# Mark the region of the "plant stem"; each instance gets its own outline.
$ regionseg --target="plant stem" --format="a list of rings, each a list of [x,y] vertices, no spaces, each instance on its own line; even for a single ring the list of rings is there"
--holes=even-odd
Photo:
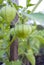
[[[7,50],[16,38],[15,36],[14,36],[9,44],[6,48],[0,48],[2,50]]]
[[[38,1],[38,2],[33,9],[31,13],[33,13],[41,2],[43,1],[41,0]]]
[[[8,49],[9,46],[10,48],[10,46],[16,38],[15,35],[13,38],[6,49]]]

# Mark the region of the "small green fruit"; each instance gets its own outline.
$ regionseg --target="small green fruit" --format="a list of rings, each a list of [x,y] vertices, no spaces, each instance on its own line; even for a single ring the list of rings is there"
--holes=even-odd
[[[10,22],[15,18],[16,14],[16,9],[14,7],[8,6],[4,6],[0,11],[1,16],[8,22]]]
[[[20,38],[24,38],[28,37],[32,30],[30,25],[21,24],[17,24],[19,25],[16,25],[15,30],[16,36],[18,36]]]

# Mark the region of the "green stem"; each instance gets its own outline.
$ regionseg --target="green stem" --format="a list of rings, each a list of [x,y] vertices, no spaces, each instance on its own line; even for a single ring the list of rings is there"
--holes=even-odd
[[[15,7],[13,3],[10,4],[12,5],[10,6]],[[19,14],[17,10],[16,11],[16,12],[18,15],[19,17]]]
[[[8,46],[9,48],[11,44],[15,41],[16,37],[17,36],[14,36],[6,49],[8,49]]]
[[[43,1],[41,0],[38,1],[38,2],[33,9],[31,13],[33,13],[41,2]]]
[[[2,50],[7,50],[16,38],[16,37],[15,35],[9,44],[6,48],[0,48]]]

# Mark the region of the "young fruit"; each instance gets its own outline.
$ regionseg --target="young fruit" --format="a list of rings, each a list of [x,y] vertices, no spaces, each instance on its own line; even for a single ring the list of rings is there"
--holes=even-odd
[[[9,6],[5,6],[3,7],[2,7],[0,11],[0,15],[9,23],[10,22],[15,18],[16,14],[16,9],[13,7]]]
[[[15,30],[16,36],[20,38],[24,38],[28,37],[32,30],[30,25],[22,24],[18,24],[17,26],[16,24]]]

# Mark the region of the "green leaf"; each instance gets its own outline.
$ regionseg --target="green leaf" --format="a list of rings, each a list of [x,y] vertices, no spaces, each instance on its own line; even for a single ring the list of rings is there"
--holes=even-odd
[[[5,60],[5,65],[12,65],[10,61],[9,63],[9,60]]]
[[[29,41],[30,45],[30,46],[34,53],[35,54],[37,55],[39,52],[40,47],[40,43],[38,39],[34,37],[32,38],[33,37],[29,38],[30,40],[29,39],[30,43]]]
[[[27,4],[27,7],[34,6],[36,4]]]
[[[44,23],[44,14],[42,13],[33,13],[29,14],[23,13],[22,14],[35,21],[40,21],[38,22]]]
[[[0,22],[4,21],[3,20],[3,19],[0,15]]]
[[[20,42],[19,43],[18,54],[20,55],[24,54],[24,53],[27,48],[27,44],[25,40],[24,42],[22,41]]]
[[[26,4],[28,8],[29,7],[35,5],[30,3],[31,1],[32,0],[27,0]]]
[[[38,36],[34,36],[43,44],[44,44],[44,37],[43,37],[39,35]]]
[[[27,0],[26,5],[28,5],[29,4],[31,0]]]
[[[2,48],[3,40],[2,38],[0,41],[0,48]]]
[[[30,48],[26,54],[27,59],[31,62],[32,65],[35,65],[35,58],[33,54],[33,52]]]
[[[17,11],[19,8],[23,8],[23,7],[18,5],[14,3],[13,4]]]
[[[0,58],[2,58],[5,52],[5,50],[0,50]]]
[[[29,10],[27,10],[27,12],[29,15],[31,11]]]
[[[4,36],[2,31],[0,29],[0,39],[3,39],[3,35]]]
[[[31,0],[27,0],[28,4]]]
[[[13,61],[11,65],[21,65],[21,61],[17,60],[18,61]]]
[[[21,61],[17,60],[18,61],[11,61],[11,62],[7,60],[5,63],[7,65],[21,65]]]

